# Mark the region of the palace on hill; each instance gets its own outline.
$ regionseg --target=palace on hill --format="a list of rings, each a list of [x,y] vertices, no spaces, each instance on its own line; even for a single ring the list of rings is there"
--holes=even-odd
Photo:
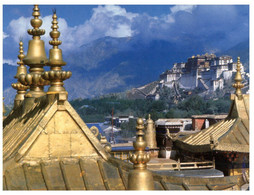
[[[233,60],[231,56],[216,56],[215,54],[211,54],[205,53],[207,54],[201,55],[193,56],[186,61],[188,62],[175,63],[171,69],[164,72],[160,75],[160,81],[162,85],[172,88],[178,84],[179,88],[188,89],[193,89],[197,88],[205,90],[215,91],[218,89],[223,89],[226,81],[231,81],[233,76],[236,72],[236,64]],[[242,67],[241,74],[245,75],[244,69]]]
[[[138,118],[136,122],[136,136],[133,145],[133,150],[128,156],[128,162],[114,157],[111,145],[95,126],[88,127],[68,101],[68,93],[64,87],[64,81],[72,76],[71,72],[62,69],[67,63],[63,60],[58,22],[56,11],[53,10],[50,36],[52,39],[48,42],[52,46],[49,52],[49,56],[46,55],[45,44],[41,37],[45,34],[45,30],[40,28],[43,22],[40,18],[40,10],[38,5],[34,5],[31,22],[32,29],[27,31],[31,36],[26,53],[21,40],[19,45],[17,72],[12,73],[17,82],[11,85],[17,92],[14,101],[14,106],[10,113],[3,120],[3,168],[2,172],[3,190],[239,190],[249,182],[249,94],[242,94],[241,88],[245,87],[242,83],[240,58],[238,58],[234,87],[236,91],[231,97],[232,102],[230,112],[226,118],[194,134],[174,139],[167,130],[165,134],[166,140],[165,144],[171,142],[181,159],[198,159],[203,162],[194,163],[195,171],[201,172],[199,164],[204,164],[203,159],[214,159],[214,165],[208,169],[203,169],[204,172],[224,171],[219,176],[209,177],[202,177],[200,174],[196,175],[190,171],[183,173],[179,161],[173,175],[169,175],[169,169],[156,171],[148,167],[162,166],[157,162],[151,164],[153,152],[158,149],[155,127],[150,115],[145,124],[143,118]],[[44,66],[49,66],[50,70],[46,71]],[[49,84],[48,90],[43,88]],[[246,167],[242,167],[244,161]]]

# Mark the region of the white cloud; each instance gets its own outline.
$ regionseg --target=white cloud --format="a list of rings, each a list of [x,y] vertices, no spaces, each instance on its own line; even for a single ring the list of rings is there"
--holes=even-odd
[[[178,5],[174,6],[170,8],[171,12],[172,15],[173,13],[173,15],[180,11],[184,11],[190,13],[192,13],[193,9],[196,8],[196,5]]]
[[[161,39],[169,41],[184,40],[201,36],[206,35],[204,39],[210,40],[210,37],[216,37],[217,41],[221,36],[221,40],[225,40],[225,39],[223,34],[227,34],[227,39],[231,38],[230,43],[239,36],[239,32],[244,32],[247,36],[248,24],[246,27],[246,17],[242,16],[240,21],[245,21],[243,22],[238,22],[239,18],[234,6],[199,6],[197,9],[195,5],[176,5],[170,8],[169,14],[155,17],[150,16],[147,14],[140,14],[128,12],[123,7],[112,5],[107,5],[105,6],[99,6],[93,9],[92,15],[90,19],[82,21],[80,25],[71,27],[64,18],[58,18],[59,28],[61,33],[60,40],[63,42],[60,48],[67,52],[75,49],[94,40],[107,36],[116,37],[128,37],[136,35],[140,35],[144,40]],[[27,29],[31,29],[30,18],[21,17],[11,21],[8,27],[8,31],[6,33],[18,43],[21,36],[24,42],[26,42],[31,39],[31,36],[27,34]],[[51,47],[48,42],[50,39],[49,33],[51,30],[51,16],[46,16],[42,18],[43,22],[42,28],[46,30],[46,34],[42,36],[47,50]],[[235,23],[239,23],[239,29],[235,28]],[[198,42],[201,38],[197,38]]]
[[[16,43],[19,43],[20,39],[20,38],[24,41],[22,42],[26,42],[32,38],[27,32],[27,29],[31,29],[32,28],[30,24],[31,17],[27,18],[21,17],[19,18],[11,21],[8,27],[9,33],[10,35]],[[45,33],[41,38],[45,41],[45,45],[46,49],[52,48],[51,47],[48,43],[49,40],[51,39],[49,33],[51,30],[51,28],[52,16],[46,16],[42,18],[43,23],[41,27],[43,30],[44,28],[46,32]],[[61,33],[60,40],[62,40],[65,36],[69,37],[68,36],[69,31],[71,33],[72,31],[70,27],[68,27],[67,22],[66,23],[65,19],[59,18],[58,23],[59,21],[59,29]],[[66,42],[67,43],[64,44],[68,46],[69,38],[65,38]]]
[[[10,36],[6,33],[4,31],[3,34],[3,39],[4,39]]]
[[[14,40],[17,43],[19,43],[21,37],[23,40],[27,40],[29,37],[29,35],[27,33],[27,29],[29,29],[31,28],[30,23],[30,19],[32,18],[26,18],[22,16],[23,17],[17,18],[19,19],[13,20],[11,21],[8,27],[9,32],[10,30],[9,34]]]
[[[133,31],[132,31],[130,26],[125,24],[121,24],[117,25],[117,28],[112,29],[111,27],[105,34],[106,36],[117,37],[127,37],[132,35],[133,33]]]
[[[3,59],[3,64],[7,64],[13,66],[18,66],[17,63],[18,60],[15,61],[11,59]]]
[[[188,12],[188,13],[192,14],[193,9],[197,7],[196,5],[176,5],[170,8],[171,13],[165,16],[164,18],[167,23],[174,23],[175,21],[175,15],[180,11]]]
[[[93,13],[90,19],[75,27],[70,27],[67,22],[63,17],[58,19],[59,30],[61,33],[60,40],[62,40],[62,45],[59,47],[65,50],[71,50],[82,45],[91,41],[105,36],[118,37],[127,37],[132,36],[135,32],[131,27],[133,19],[139,15],[137,14],[131,13],[120,7],[120,6],[107,5],[105,6],[99,6],[93,9]],[[21,37],[25,41],[31,40],[31,36],[27,34],[27,29],[31,29],[30,21],[31,17],[27,18],[22,17],[11,21],[8,27],[9,33],[16,43],[18,43]],[[52,16],[46,16],[42,18],[43,22],[41,28],[45,29],[46,33],[41,38],[46,42],[45,46],[47,50],[52,47],[47,43],[51,39],[49,33],[51,30],[51,26]]]

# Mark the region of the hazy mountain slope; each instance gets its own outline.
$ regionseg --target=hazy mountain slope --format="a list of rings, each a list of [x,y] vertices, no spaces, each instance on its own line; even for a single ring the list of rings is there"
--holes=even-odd
[[[190,40],[178,42],[170,42],[163,40],[143,40],[139,37],[118,38],[104,37],[82,46],[76,50],[70,53],[65,53],[63,50],[63,58],[68,64],[62,68],[65,70],[71,70],[73,73],[72,77],[65,82],[65,86],[69,93],[69,99],[80,98],[87,98],[109,93],[126,91],[135,87],[139,87],[148,83],[158,80],[160,74],[164,71],[171,68],[174,62],[185,62],[189,56],[205,53],[208,49],[200,43],[194,43]],[[11,102],[14,98],[16,92],[11,87],[11,83],[16,81],[13,77],[16,73],[16,67],[5,64],[3,69],[4,77],[4,97],[6,97],[6,103]],[[239,54],[243,63],[248,64],[249,48],[248,42],[246,41],[235,46],[225,52],[220,52],[220,55],[225,54],[232,55],[235,59]]]
[[[233,57],[235,62],[237,60],[237,56],[240,56],[241,60],[241,61],[243,64],[246,72],[249,72],[249,40],[245,40],[247,41],[242,42],[227,50],[223,52],[218,53],[217,55],[229,55]]]

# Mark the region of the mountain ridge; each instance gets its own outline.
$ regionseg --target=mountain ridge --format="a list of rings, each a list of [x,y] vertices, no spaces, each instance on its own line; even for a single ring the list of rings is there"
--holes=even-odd
[[[63,69],[72,71],[72,77],[65,81],[65,85],[64,85],[69,93],[69,99],[84,98],[90,98],[110,93],[122,92],[130,89],[139,87],[152,82],[158,80],[160,74],[166,70],[172,68],[174,62],[185,62],[189,56],[206,52],[205,46],[194,43],[192,44],[188,42],[179,44],[163,40],[143,40],[138,37],[116,38],[108,37],[104,37],[91,42],[78,48],[75,51],[65,54],[63,50],[63,57],[67,64]],[[13,101],[16,93],[14,89],[10,89],[12,83],[17,81],[13,78],[16,73],[16,67],[5,64],[3,65],[4,81],[3,87],[4,91],[5,103],[9,103]],[[218,52],[224,54],[233,54],[234,60],[239,52],[240,54],[247,56],[240,60],[247,61],[249,54],[249,46],[248,41],[245,41],[229,49],[225,52]],[[243,63],[248,67],[248,61]],[[49,67],[45,67],[47,70]]]

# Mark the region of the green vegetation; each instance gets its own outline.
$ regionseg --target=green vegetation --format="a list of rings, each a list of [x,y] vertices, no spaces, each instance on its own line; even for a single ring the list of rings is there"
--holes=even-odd
[[[114,109],[114,116],[127,115],[131,115],[139,117],[146,117],[150,113],[153,120],[157,120],[159,118],[181,118],[190,117],[195,114],[215,114],[228,113],[230,105],[230,101],[228,97],[224,98],[220,98],[216,100],[205,100],[201,97],[197,95],[190,95],[185,100],[181,101],[177,104],[172,104],[172,98],[161,98],[163,99],[158,101],[138,99],[135,100],[121,99],[115,96],[110,97],[106,97],[94,99],[80,99],[71,101],[71,103],[80,115],[85,122],[104,122],[104,118],[107,116],[111,116],[112,112],[112,109]],[[166,92],[166,94],[169,95],[170,91]]]
[[[118,132],[118,134],[119,136],[124,138],[128,138],[132,137],[136,135],[136,121],[135,119],[131,119],[128,123],[122,123],[121,126],[122,131]]]

